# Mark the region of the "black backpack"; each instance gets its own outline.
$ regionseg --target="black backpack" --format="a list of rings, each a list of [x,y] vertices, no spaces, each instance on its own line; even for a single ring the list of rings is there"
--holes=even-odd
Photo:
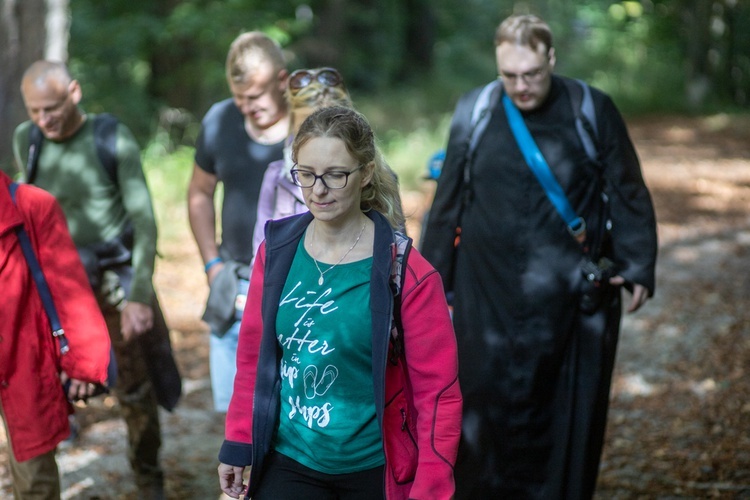
[[[590,87],[583,81],[564,78],[563,82],[568,92],[575,118],[577,132],[588,157],[597,164],[599,160],[597,125],[595,110]],[[502,91],[501,80],[497,79],[485,86],[479,94],[474,104],[472,111],[466,156],[465,168],[469,168],[477,145],[489,122],[492,111],[497,105]],[[470,180],[470,171],[466,170],[465,175],[465,181]]]
[[[118,119],[109,113],[103,113],[95,116],[93,120],[95,147],[101,165],[114,185],[117,185],[117,168],[118,164],[116,148]],[[44,140],[44,136],[40,128],[32,123],[29,132],[29,152],[26,171],[26,183],[34,184],[39,159]]]

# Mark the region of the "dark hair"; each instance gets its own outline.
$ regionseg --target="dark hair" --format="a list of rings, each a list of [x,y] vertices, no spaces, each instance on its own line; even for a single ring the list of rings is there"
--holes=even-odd
[[[395,174],[386,163],[376,144],[374,133],[365,117],[353,109],[340,106],[334,106],[320,109],[311,114],[301,125],[295,137],[292,147],[292,160],[296,162],[299,149],[311,139],[324,137],[340,139],[344,143],[347,150],[367,172],[372,171],[371,181],[363,187],[360,206],[363,211],[374,209],[385,216],[393,228],[403,228],[404,218],[401,207],[397,178]]]

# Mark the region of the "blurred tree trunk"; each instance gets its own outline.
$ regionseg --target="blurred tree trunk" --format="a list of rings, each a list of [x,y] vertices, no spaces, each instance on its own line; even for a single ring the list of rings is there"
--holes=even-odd
[[[12,157],[12,136],[14,127],[27,118],[20,91],[20,81],[25,68],[36,60],[46,57],[65,61],[67,57],[68,11],[68,0],[0,0],[0,69],[0,146],[0,169],[10,173],[15,172]]]
[[[46,59],[64,62],[68,62],[68,45],[70,29],[70,19],[69,0],[47,0],[46,31],[46,40],[44,58]]]
[[[750,98],[748,94],[750,90],[750,62],[748,58],[748,48],[750,48],[750,10],[747,3],[742,4],[732,0],[725,0],[724,15],[726,26],[725,46],[724,50],[726,54],[722,66],[723,84],[729,96],[736,105],[747,105]]]
[[[698,108],[702,105],[710,90],[711,75],[709,60],[709,54],[711,47],[711,25],[713,0],[688,0],[682,10],[683,20],[683,38],[686,42],[687,67],[686,74],[686,98],[690,106]]]
[[[0,0],[2,10],[0,21],[0,79],[0,168],[7,172],[13,172],[12,159],[12,134],[14,127],[24,119],[25,113],[19,89],[20,79],[26,65],[43,56],[45,41],[45,26],[43,20],[47,10],[45,0]]]
[[[687,50],[686,95],[688,104],[694,109],[700,109],[710,95],[720,102],[733,102],[739,104],[746,104],[748,98],[747,94],[750,66],[747,62],[748,30],[748,13],[746,5],[736,0],[688,0],[688,5],[681,7],[683,26],[682,38]]]
[[[334,66],[342,71],[350,86],[371,91],[408,79],[415,74],[420,74],[432,67],[437,28],[436,8],[431,0],[363,0],[353,3],[342,0],[322,0],[312,3],[315,26],[310,34],[297,40],[291,48],[299,58],[298,64],[309,66]]]
[[[405,0],[406,16],[406,49],[403,61],[404,67],[402,71],[402,76],[407,78],[415,73],[420,74],[431,69],[433,64],[433,53],[436,35],[436,18],[431,0]]]
[[[180,69],[190,64],[191,60],[198,51],[198,47],[195,47],[190,37],[184,36],[177,39],[169,38],[166,43],[160,41],[156,35],[152,33],[150,44],[153,48],[148,55],[151,74],[148,89],[149,94],[161,102],[169,102],[171,106],[180,107],[187,107],[198,98],[195,94],[197,88]],[[173,10],[180,4],[181,0],[158,0],[153,2],[150,9],[156,19],[164,20],[168,19]]]

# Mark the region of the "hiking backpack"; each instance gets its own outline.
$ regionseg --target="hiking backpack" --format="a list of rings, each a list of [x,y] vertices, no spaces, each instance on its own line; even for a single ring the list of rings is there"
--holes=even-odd
[[[118,164],[116,147],[118,119],[109,113],[103,113],[95,116],[93,120],[95,148],[102,167],[113,184],[117,185],[117,168]],[[37,171],[38,163],[44,140],[44,136],[40,128],[32,123],[29,132],[29,151],[26,172],[26,183],[33,184]]]
[[[588,157],[595,163],[599,162],[597,145],[598,141],[596,114],[590,87],[583,81],[565,78],[561,80],[566,86],[574,113],[577,132]],[[489,122],[492,111],[497,105],[501,94],[502,86],[500,79],[496,79],[484,87],[480,92],[472,110],[470,131],[465,167],[470,164],[477,145]],[[464,180],[468,181],[469,172],[467,167],[464,173]]]

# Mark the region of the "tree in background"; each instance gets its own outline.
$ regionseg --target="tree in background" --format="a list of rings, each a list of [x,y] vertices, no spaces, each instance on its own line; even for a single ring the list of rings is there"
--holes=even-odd
[[[23,72],[31,63],[43,57],[63,59],[67,56],[67,2],[63,0],[0,0],[0,165],[0,169],[11,174],[15,173],[12,161],[11,139],[15,126],[27,118],[20,91],[20,83]]]
[[[22,59],[38,58],[43,52],[43,43],[38,43],[45,38],[39,35],[30,37],[31,41],[38,40],[35,44],[27,43],[22,45],[21,36],[22,30],[25,36],[32,34],[32,30],[27,31],[21,27],[29,27],[37,23],[31,23],[29,12],[45,12],[44,0],[28,0],[22,8],[20,0],[0,0],[0,28],[0,69],[0,118],[0,169],[12,175],[13,171],[11,164],[12,159],[11,138],[14,123],[18,123],[24,115],[23,107],[20,103],[20,90],[16,83],[20,81],[23,65]],[[22,49],[26,50],[22,58]]]
[[[747,8],[747,1],[742,6],[739,0],[710,1],[706,0],[688,0],[680,10],[683,38],[686,45],[686,97],[691,108],[698,109],[713,94],[717,100],[729,100],[740,105],[747,105],[750,88],[750,15]]]
[[[413,115],[449,113],[460,93],[495,77],[492,38],[497,23],[511,13],[538,13],[548,21],[555,31],[559,70],[567,75],[583,78],[611,93],[625,111],[701,111],[747,105],[750,88],[750,5],[740,0],[525,0],[274,0],[70,0],[71,24],[69,67],[86,85],[84,107],[94,113],[106,109],[125,120],[143,142],[167,130],[167,144],[193,144],[196,118],[203,115],[211,103],[228,95],[224,74],[224,61],[229,43],[242,31],[261,29],[279,41],[288,52],[290,67],[334,65],[342,71],[358,103],[370,99],[384,107],[384,117],[394,119],[389,104]],[[38,56],[20,54],[41,53],[47,33],[37,12],[46,13],[51,4],[68,0],[0,0],[3,10],[0,50],[3,70],[0,79],[0,156],[7,155],[8,133],[21,118],[17,86],[23,66]],[[409,126],[406,119],[394,126]]]

